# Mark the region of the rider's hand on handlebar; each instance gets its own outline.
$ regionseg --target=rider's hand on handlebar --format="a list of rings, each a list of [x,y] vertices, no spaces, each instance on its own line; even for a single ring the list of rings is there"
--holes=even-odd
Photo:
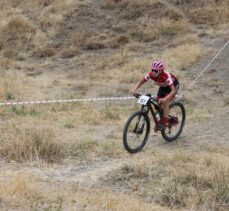
[[[137,92],[133,90],[129,93],[133,96],[137,93],[134,92]]]

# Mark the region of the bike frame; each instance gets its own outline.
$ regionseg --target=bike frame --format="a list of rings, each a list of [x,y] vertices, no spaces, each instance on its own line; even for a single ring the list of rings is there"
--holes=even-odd
[[[163,116],[163,109],[156,104],[158,103],[154,102],[156,101],[152,99],[150,95],[150,100],[148,101],[146,105],[142,105],[141,110],[142,112],[146,112],[148,116],[148,114],[150,110],[152,117],[153,115],[153,119],[156,125],[158,125],[159,121],[158,123],[156,116],[154,112],[155,112],[155,110],[159,112],[160,116]],[[144,109],[147,108],[147,110]],[[152,105],[153,103],[153,107]]]

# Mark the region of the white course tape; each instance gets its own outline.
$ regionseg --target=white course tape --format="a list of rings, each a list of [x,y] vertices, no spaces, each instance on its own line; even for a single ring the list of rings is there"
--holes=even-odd
[[[19,105],[38,104],[46,104],[59,103],[63,103],[80,102],[97,101],[113,101],[128,100],[135,99],[135,97],[104,97],[102,98],[92,98],[80,99],[76,99],[58,100],[51,100],[33,101],[22,101],[20,102],[16,101],[4,102],[0,103],[0,106],[4,106]]]
[[[215,59],[216,61],[216,59],[226,47],[229,43],[229,41],[227,41],[223,46],[217,53],[214,57],[205,67],[197,76],[193,81],[187,88],[182,95],[182,96],[186,94],[184,93],[187,93],[197,81],[203,74],[212,63],[212,61],[213,63]]]

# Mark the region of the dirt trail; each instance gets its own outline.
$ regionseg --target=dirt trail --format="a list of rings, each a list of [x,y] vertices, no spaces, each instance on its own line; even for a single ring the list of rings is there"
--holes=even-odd
[[[187,134],[187,138],[194,138],[193,142],[195,145],[195,140],[199,140],[204,139],[206,143],[210,143],[218,146],[219,147],[228,147],[229,142],[228,141],[229,132],[228,130],[229,126],[228,105],[227,101],[228,97],[229,84],[228,83],[229,73],[228,69],[229,65],[228,54],[229,56],[229,44],[224,50],[223,50],[221,54],[212,64],[209,68],[197,82],[196,85],[196,89],[192,92],[194,98],[197,97],[198,99],[199,107],[201,107],[209,112],[210,118],[200,123],[193,124],[192,122],[187,122],[185,133]],[[223,46],[224,42],[220,40],[213,43],[218,50]],[[212,58],[212,55],[209,55],[200,62],[205,65],[207,60]],[[203,145],[199,141],[198,145]],[[197,134],[194,137],[193,134]],[[199,69],[195,69],[198,71]]]

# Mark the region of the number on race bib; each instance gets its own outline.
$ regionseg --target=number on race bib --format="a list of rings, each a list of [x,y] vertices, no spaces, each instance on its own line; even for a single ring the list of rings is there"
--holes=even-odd
[[[150,98],[150,97],[143,95],[142,95],[138,101],[139,104],[146,105],[147,103]]]

